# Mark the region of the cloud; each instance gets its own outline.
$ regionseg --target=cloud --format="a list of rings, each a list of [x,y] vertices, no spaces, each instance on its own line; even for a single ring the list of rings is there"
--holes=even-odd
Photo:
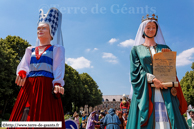
[[[112,60],[108,59],[107,61],[114,64],[118,63],[118,61],[116,60]]]
[[[130,39],[128,40],[126,40],[118,44],[118,46],[123,47],[129,47],[134,45],[135,41],[136,40]]]
[[[112,53],[105,53],[104,51],[102,58],[103,58],[108,62],[115,64],[118,63],[117,59],[116,55],[115,57]]]
[[[194,47],[192,48],[185,50],[178,55],[176,59],[176,65],[179,66],[183,66],[187,65],[192,64],[193,60],[191,59],[194,59]]]
[[[90,61],[87,59],[83,57],[78,57],[80,58],[67,58],[66,63],[68,64],[75,69],[91,68],[93,68],[93,66],[91,66],[91,61]]]
[[[119,40],[115,38],[111,38],[109,41],[110,44],[112,44],[117,41]]]
[[[92,49],[87,49],[84,51],[88,52]]]
[[[102,58],[109,58],[116,59],[116,55],[115,57],[112,53],[105,53],[104,51]]]
[[[89,49],[84,50],[87,52],[93,51],[97,51],[98,49],[99,48],[95,48],[92,50],[88,48]]]
[[[93,51],[99,50],[98,49],[98,48],[94,48]]]

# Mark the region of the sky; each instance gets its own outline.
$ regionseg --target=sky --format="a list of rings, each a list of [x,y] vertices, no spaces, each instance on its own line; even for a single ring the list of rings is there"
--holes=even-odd
[[[191,70],[191,65],[194,60],[194,11],[194,0],[188,0],[187,1],[181,0],[115,0],[39,0],[30,1],[24,0],[0,0],[0,38],[5,38],[9,35],[15,36],[19,36],[27,41],[34,46],[36,41],[37,35],[36,33],[39,14],[39,9],[43,9],[45,15],[49,9],[49,8],[54,7],[58,8],[62,14],[62,27],[63,39],[65,50],[65,57],[66,63],[76,69],[80,74],[84,72],[89,74],[96,82],[104,95],[116,95],[129,94],[131,85],[129,77],[130,67],[130,63],[129,59],[130,53],[138,28],[141,23],[142,16],[146,17],[147,14],[152,15],[153,13],[158,16],[158,21],[163,33],[164,38],[166,43],[172,50],[177,52],[177,75],[180,81],[182,79],[186,72]]]

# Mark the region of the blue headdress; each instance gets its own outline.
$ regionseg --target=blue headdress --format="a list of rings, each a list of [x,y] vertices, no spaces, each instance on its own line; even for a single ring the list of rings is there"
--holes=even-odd
[[[42,9],[40,9],[39,13],[39,17],[38,26],[39,24],[43,24],[45,23],[49,25],[50,29],[50,33],[53,39],[51,42],[52,45],[59,44],[63,46],[62,32],[61,30],[62,16],[61,12],[57,9],[53,7],[51,8],[50,8],[48,12],[46,13],[48,14],[44,14]],[[39,44],[39,40],[37,39],[36,45],[38,46]]]

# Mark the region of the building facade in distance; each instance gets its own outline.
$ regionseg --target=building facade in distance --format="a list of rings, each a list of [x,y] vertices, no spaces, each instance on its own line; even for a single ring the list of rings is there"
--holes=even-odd
[[[95,106],[92,110],[92,107],[89,108],[89,112],[88,110],[88,106],[86,105],[85,104],[84,111],[86,111],[87,114],[90,112],[94,111],[95,109],[95,111],[104,110],[108,111],[111,107],[112,108],[116,110],[120,110],[120,103],[122,102],[123,96],[124,95],[103,95],[103,97],[102,104],[101,104],[97,106]],[[129,95],[126,95],[127,99],[128,101],[129,99]],[[80,111],[83,111],[83,108],[80,108]]]

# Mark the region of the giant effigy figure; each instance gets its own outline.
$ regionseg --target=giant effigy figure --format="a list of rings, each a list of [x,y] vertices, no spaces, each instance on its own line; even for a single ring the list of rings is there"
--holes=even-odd
[[[127,125],[126,128],[129,129],[188,129],[188,127],[184,117],[183,116],[187,109],[187,103],[183,95],[182,90],[178,81],[175,76],[178,83],[178,87],[168,87],[163,84],[153,73],[153,58],[154,54],[162,52],[171,52],[170,48],[166,44],[164,40],[160,26],[159,27],[157,16],[155,19],[155,15],[151,15],[154,17],[148,17],[149,15],[142,21],[139,27],[135,40],[135,44],[131,50],[130,61],[130,70],[131,82],[133,90],[133,94],[129,112]],[[170,91],[172,89],[176,90],[176,93]],[[154,84],[154,87],[151,87],[151,84]]]
[[[27,48],[23,57],[17,68],[17,72],[16,73],[17,75],[15,83],[21,87],[11,114],[9,121],[62,121],[62,128],[65,128],[63,107],[62,105],[61,98],[60,94],[64,94],[64,79],[63,81],[65,70],[65,50],[63,46],[62,34],[61,32],[62,14],[58,9],[54,8],[50,8],[46,15],[44,14],[42,9],[40,9],[39,14],[39,19],[37,27],[37,38],[36,47],[31,46]]]

